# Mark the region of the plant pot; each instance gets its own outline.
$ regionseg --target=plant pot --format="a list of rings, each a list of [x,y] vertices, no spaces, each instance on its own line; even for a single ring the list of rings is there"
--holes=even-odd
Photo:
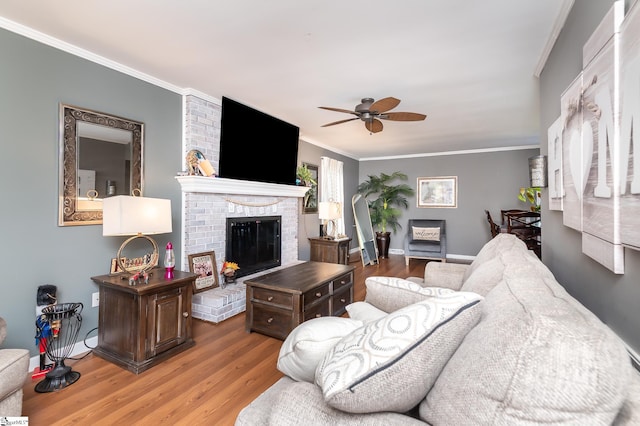
[[[390,240],[391,240],[389,231],[385,232],[376,232],[376,241],[378,252],[379,257],[384,258],[388,258],[389,249],[390,245]]]

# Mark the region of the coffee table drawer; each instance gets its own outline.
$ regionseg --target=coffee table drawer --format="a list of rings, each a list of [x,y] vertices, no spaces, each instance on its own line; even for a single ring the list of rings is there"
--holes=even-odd
[[[284,310],[259,304],[254,304],[252,308],[253,321],[252,325],[252,329],[277,338],[284,339],[292,331],[292,315],[291,311]]]
[[[353,274],[351,273],[347,273],[342,276],[338,277],[338,278],[333,280],[333,291],[334,293],[338,292],[343,288],[353,283]]]
[[[293,309],[293,297],[291,294],[279,292],[267,289],[259,288],[253,288],[253,299],[256,300],[273,304],[281,306],[284,308]]]
[[[305,308],[315,303],[324,298],[327,298],[330,293],[330,288],[329,283],[326,283],[313,289],[303,294],[303,303]]]
[[[332,295],[332,308],[333,310],[332,315],[336,316],[340,316],[346,311],[345,307],[352,302],[351,287],[343,288],[339,293]]]
[[[305,308],[304,317],[303,321],[306,321],[310,319],[323,317],[330,316],[331,312],[330,313],[329,297],[324,302],[320,303],[309,308]]]

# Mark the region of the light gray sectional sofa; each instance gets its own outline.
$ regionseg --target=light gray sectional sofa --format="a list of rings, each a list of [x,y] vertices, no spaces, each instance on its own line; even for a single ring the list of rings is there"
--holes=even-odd
[[[29,360],[29,352],[25,349],[3,349],[0,349],[0,417],[17,417],[22,415],[23,387],[28,374]],[[0,316],[0,348],[7,334],[7,328],[6,321]]]
[[[286,374],[297,368],[304,373],[295,380],[286,375],[240,412],[236,425],[402,425],[421,424],[442,425],[640,425],[640,377],[632,365],[624,343],[593,314],[568,294],[542,262],[515,236],[502,233],[484,246],[471,265],[428,262],[424,278],[368,277],[365,302],[356,302],[348,308],[350,326],[332,336],[327,323],[308,321],[292,332],[281,350],[278,368]],[[303,346],[309,351],[304,354],[294,351]]]

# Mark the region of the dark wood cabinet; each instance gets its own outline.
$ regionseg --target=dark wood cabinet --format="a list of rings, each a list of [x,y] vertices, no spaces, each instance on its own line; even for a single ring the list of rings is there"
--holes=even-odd
[[[284,340],[291,331],[302,322],[315,318],[326,316],[340,316],[346,312],[345,306],[353,302],[353,266],[311,261],[286,268],[245,281],[247,292],[247,302],[246,327],[247,331],[255,331]]]
[[[118,275],[105,275],[90,278],[99,285],[100,295],[98,334],[98,345],[94,350],[95,354],[137,374],[170,357],[195,345],[192,336],[191,304],[193,284],[197,275],[176,270],[172,279],[164,278],[164,269],[159,268],[153,271],[147,284],[129,285],[127,280]]]
[[[335,240],[320,238],[309,238],[310,246],[310,260],[313,261],[333,263],[344,264],[348,264],[349,247],[351,239]]]

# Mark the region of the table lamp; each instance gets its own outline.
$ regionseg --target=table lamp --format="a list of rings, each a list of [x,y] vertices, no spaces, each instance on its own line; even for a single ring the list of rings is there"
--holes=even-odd
[[[318,216],[320,220],[324,220],[328,221],[324,225],[324,233],[327,239],[335,239],[336,227],[335,220],[341,218],[341,203],[336,202],[332,201],[326,202],[318,202]],[[331,229],[329,233],[327,230],[329,222],[331,225]]]
[[[142,276],[148,281],[148,271],[158,264],[158,247],[155,241],[147,235],[168,233],[172,232],[171,200],[136,196],[114,196],[103,199],[103,236],[132,236],[123,243],[118,251],[116,259],[121,270],[131,275],[129,279],[129,284],[134,284]],[[151,243],[154,250],[143,265],[138,265],[130,269],[122,262],[122,252],[129,242],[141,237]]]

